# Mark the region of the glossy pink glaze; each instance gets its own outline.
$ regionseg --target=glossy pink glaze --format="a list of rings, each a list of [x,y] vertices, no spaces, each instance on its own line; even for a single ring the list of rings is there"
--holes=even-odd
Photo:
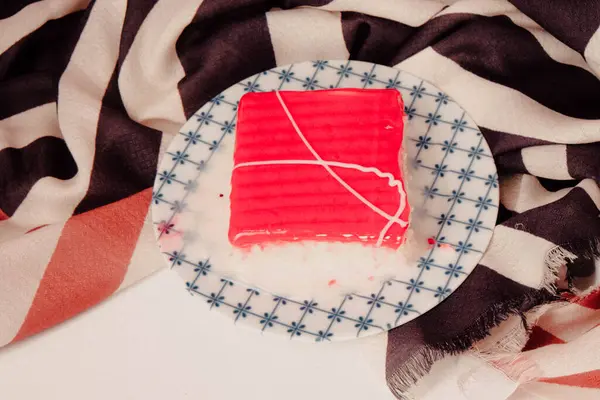
[[[345,188],[322,165],[252,165],[234,169],[231,182],[231,214],[228,240],[237,247],[304,240],[368,243],[375,245],[381,232],[388,220],[375,212]],[[403,106],[400,93],[395,90],[338,89],[306,92],[280,92],[281,97],[306,139],[323,160],[373,167],[402,181],[400,164],[403,135]],[[279,160],[309,160],[314,162],[315,158],[297,133],[274,92],[247,94],[241,99],[238,116],[234,160],[236,167],[246,163]],[[351,187],[379,209],[393,216],[399,208],[399,189],[390,186],[388,180],[371,173],[333,166],[332,170]],[[381,245],[395,249],[401,245],[407,228],[393,223]],[[408,221],[410,210],[408,203],[399,218]]]

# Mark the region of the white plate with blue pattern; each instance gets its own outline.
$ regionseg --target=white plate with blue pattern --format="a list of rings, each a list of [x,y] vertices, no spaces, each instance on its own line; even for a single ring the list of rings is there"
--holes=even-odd
[[[329,60],[299,63],[275,68],[245,79],[216,96],[199,110],[181,129],[170,145],[161,163],[154,187],[152,201],[152,214],[158,241],[171,237],[180,238],[175,247],[163,251],[167,264],[183,278],[182,289],[192,294],[200,303],[224,314],[236,322],[265,332],[285,335],[294,340],[327,341],[350,339],[382,332],[401,325],[430,310],[454,292],[473,270],[490,242],[498,211],[499,194],[496,168],[488,145],[474,122],[458,104],[432,84],[404,71],[365,62]],[[176,223],[186,208],[186,197],[198,190],[209,190],[202,186],[208,174],[211,157],[223,147],[233,147],[236,125],[237,106],[242,95],[255,91],[292,90],[318,90],[332,88],[385,88],[399,90],[403,97],[408,120],[405,126],[404,148],[412,169],[412,179],[420,185],[417,195],[411,194],[411,204],[421,203],[425,221],[418,229],[433,242],[406,270],[402,277],[383,282],[378,289],[368,293],[354,293],[334,298],[289,298],[257,288],[221,274],[218,265],[212,265],[209,254],[200,259],[189,255],[199,239]]]

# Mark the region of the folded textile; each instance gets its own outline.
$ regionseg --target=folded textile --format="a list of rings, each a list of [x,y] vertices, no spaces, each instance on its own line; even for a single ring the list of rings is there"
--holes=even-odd
[[[600,4],[589,3],[587,18],[579,19],[583,7],[579,4],[567,10],[546,4],[543,11],[529,6],[522,7],[537,23],[508,3],[458,2],[421,26],[423,36],[435,32],[436,42],[429,48],[397,65],[436,81],[472,114],[491,147],[500,175],[501,209],[492,240],[479,265],[460,288],[442,304],[425,315],[389,333],[387,373],[389,385],[398,397],[407,397],[406,391],[441,358],[467,350],[489,335],[492,328],[513,315],[522,316],[547,304],[560,308],[556,285],[560,269],[564,268],[572,285],[575,278],[588,277],[587,287],[597,287],[595,260],[600,256],[600,208],[599,171],[600,109],[597,101],[592,107],[581,96],[566,100],[563,82],[570,81],[572,85],[567,92],[585,81],[598,88],[600,83],[594,70],[594,54],[600,47],[592,36],[600,24]],[[571,49],[536,24],[553,27],[552,17],[560,15],[576,29],[581,29],[580,22],[589,23],[587,40],[592,48]],[[491,335],[498,342],[515,341],[515,332]],[[525,344],[521,338],[512,350],[518,353]],[[524,317],[525,337],[531,333],[531,326]],[[501,351],[489,351],[485,357],[500,357]],[[459,83],[470,86],[462,95],[458,87]],[[564,24],[559,28],[572,38],[577,32],[565,32]],[[576,49],[592,60],[589,65]],[[422,65],[433,65],[424,73]],[[442,65],[449,69],[440,73]],[[514,2],[517,7],[526,2]],[[525,352],[519,359],[527,359]],[[467,14],[468,10],[480,15]]]
[[[479,266],[456,292],[429,313],[388,333],[387,375],[390,388],[397,397],[416,396],[414,384],[435,379],[441,359],[476,360],[456,379],[465,398],[476,398],[477,384],[498,374],[497,387],[511,385],[505,396],[519,400],[536,391],[543,398],[598,398],[598,349],[588,345],[597,335],[597,308],[587,306],[596,296],[600,230],[600,100],[600,2],[593,0],[575,2],[511,0],[383,0],[375,2],[348,0],[182,0],[174,7],[171,0],[88,1],[84,0],[19,0],[0,5],[0,346],[30,336],[78,314],[162,266],[148,213],[152,186],[161,153],[182,124],[215,95],[243,78],[279,65],[315,59],[355,59],[397,67],[428,80],[452,97],[473,117],[491,147],[500,175],[501,207],[493,239]],[[564,291],[577,296],[567,300],[556,287],[561,272],[566,277]],[[568,364],[557,348],[576,354]]]
[[[524,314],[511,317],[490,332],[490,336],[474,345],[469,351],[448,357],[434,365],[430,373],[409,390],[403,396],[424,400],[436,399],[441,395],[460,400],[473,400],[483,398],[491,400],[514,400],[537,399],[560,400],[568,398],[585,399],[597,399],[600,392],[600,359],[595,348],[600,335],[600,290],[596,290],[577,296],[563,294],[563,301],[545,305]]]

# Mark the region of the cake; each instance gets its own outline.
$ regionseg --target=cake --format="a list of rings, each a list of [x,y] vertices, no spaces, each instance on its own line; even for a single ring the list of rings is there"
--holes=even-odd
[[[403,106],[399,91],[383,89],[334,89],[321,91],[295,92],[290,91],[251,93],[244,95],[239,104],[230,200],[229,242],[239,248],[304,241],[359,243],[377,247],[398,248],[404,243],[410,212],[402,173]]]

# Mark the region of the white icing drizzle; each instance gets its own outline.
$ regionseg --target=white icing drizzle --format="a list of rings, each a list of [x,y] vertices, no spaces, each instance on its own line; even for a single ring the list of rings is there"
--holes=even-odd
[[[294,119],[278,91],[274,91],[284,111],[296,132],[307,148],[315,158],[315,160],[277,160],[261,161],[240,163],[235,165],[234,169],[253,166],[274,165],[316,165],[321,166],[348,191],[372,210],[384,218],[388,221],[380,232],[376,246],[381,246],[387,232],[395,222],[405,228],[409,222],[399,218],[406,206],[406,194],[402,186],[402,182],[398,180],[390,173],[385,173],[374,167],[367,167],[357,164],[323,160],[310,144],[297,125]],[[366,173],[373,173],[383,179],[387,179],[389,186],[397,188],[399,195],[399,206],[394,216],[390,215],[372,203],[355,190],[336,173],[331,167],[335,167],[353,169]]]
[[[398,216],[393,216],[382,210],[358,193],[354,195],[381,216],[392,223],[397,223],[403,227],[408,225],[407,221],[400,219],[399,216],[405,208],[405,195],[402,189],[402,183],[394,178],[392,174],[383,172],[373,167],[366,167],[356,164],[333,161],[305,160],[269,160],[267,161],[258,161],[238,163],[234,168],[234,170],[239,168],[257,166],[280,165],[311,165],[336,167],[357,170],[366,173],[373,173],[379,177],[388,180],[388,185],[392,187],[397,187],[400,195],[400,200],[401,206],[399,209]],[[353,189],[348,185],[352,194]],[[389,226],[385,231],[389,230]]]

